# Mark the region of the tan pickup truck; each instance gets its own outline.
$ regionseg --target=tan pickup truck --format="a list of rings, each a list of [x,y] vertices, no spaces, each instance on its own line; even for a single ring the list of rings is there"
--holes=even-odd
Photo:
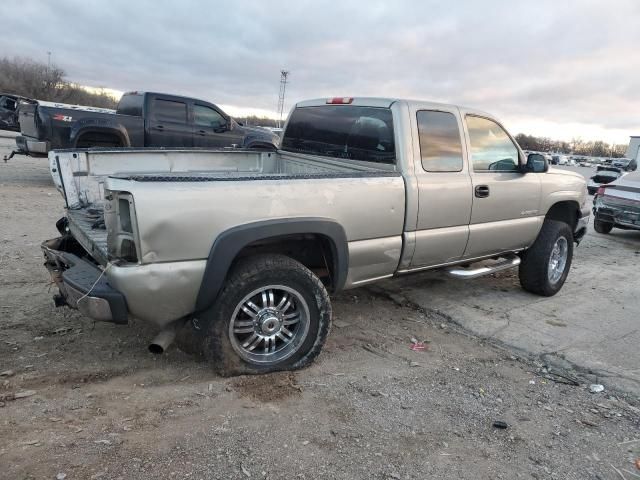
[[[52,175],[67,204],[67,215],[57,223],[62,236],[42,244],[47,266],[59,287],[56,304],[71,306],[96,319],[125,324],[131,316],[156,325],[160,332],[149,348],[162,353],[178,334],[178,345],[202,353],[224,374],[265,372],[306,366],[317,356],[329,331],[332,313],[329,293],[361,286],[383,279],[436,268],[458,278],[471,278],[517,266],[522,286],[532,293],[549,296],[559,292],[569,272],[574,246],[585,234],[590,210],[585,207],[586,184],[581,175],[550,168],[543,155],[526,156],[498,120],[486,113],[451,105],[383,98],[334,98],[299,102],[288,117],[279,151],[269,152],[238,150],[212,151],[164,150],[76,150],[51,152],[49,158]]]

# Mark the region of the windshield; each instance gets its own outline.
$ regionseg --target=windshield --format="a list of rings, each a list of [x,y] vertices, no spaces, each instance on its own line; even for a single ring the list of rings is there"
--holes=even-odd
[[[392,112],[389,108],[366,107],[346,105],[327,105],[296,108],[291,115],[282,142],[282,149],[287,151],[340,158],[391,164],[395,163],[395,151]]]

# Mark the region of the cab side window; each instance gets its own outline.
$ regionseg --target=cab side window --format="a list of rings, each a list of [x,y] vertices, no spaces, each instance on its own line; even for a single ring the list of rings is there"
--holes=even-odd
[[[212,108],[201,105],[196,104],[194,107],[194,122],[196,125],[210,127],[214,128],[218,128],[225,125],[226,121],[222,115]]]
[[[187,124],[187,106],[184,102],[166,100],[162,99],[154,98],[152,107],[155,119],[169,122]]]
[[[466,122],[469,136],[471,151],[471,162],[475,172],[517,172],[519,169],[518,152],[517,148],[502,127],[490,120],[485,118],[473,116],[466,116]]]
[[[422,166],[426,172],[458,172],[462,170],[463,162],[461,139],[456,117],[452,113],[437,111],[417,111],[417,120]]]

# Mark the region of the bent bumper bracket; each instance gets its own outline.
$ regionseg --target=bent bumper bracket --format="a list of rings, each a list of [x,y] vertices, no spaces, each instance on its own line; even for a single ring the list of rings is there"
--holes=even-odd
[[[87,316],[95,320],[123,324],[128,323],[128,313],[126,301],[123,295],[110,285],[104,275],[105,271],[101,270],[93,264],[80,258],[72,253],[57,249],[63,245],[64,239],[60,237],[43,243],[42,248],[46,259],[45,264],[53,280],[59,288],[60,294],[71,308],[77,309]]]

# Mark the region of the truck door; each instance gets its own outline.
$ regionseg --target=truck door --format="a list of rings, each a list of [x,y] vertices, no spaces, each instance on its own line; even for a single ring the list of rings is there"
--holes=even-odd
[[[472,203],[471,184],[468,168],[464,160],[464,145],[460,117],[455,107],[449,109],[443,107],[436,110],[414,108],[411,113],[412,131],[418,133],[418,142],[414,142],[415,169],[418,191],[418,214],[414,253],[409,268],[417,268],[453,262],[461,258],[467,244]]]
[[[494,120],[473,114],[466,114],[464,118],[467,131],[470,171],[473,188],[473,200],[468,243],[463,258],[472,258],[527,247],[534,241],[543,219],[540,215],[541,182],[539,173],[520,173],[519,163],[524,161],[515,142],[508,134],[505,129]]]
[[[211,106],[195,103],[194,106],[194,146],[204,148],[218,148],[238,146],[242,146],[242,135],[239,130],[235,130],[233,121]]]
[[[153,96],[149,99],[147,121],[146,120],[148,134],[146,146],[157,147],[193,147],[193,129],[188,120],[188,105],[185,100],[174,98],[170,99]]]

